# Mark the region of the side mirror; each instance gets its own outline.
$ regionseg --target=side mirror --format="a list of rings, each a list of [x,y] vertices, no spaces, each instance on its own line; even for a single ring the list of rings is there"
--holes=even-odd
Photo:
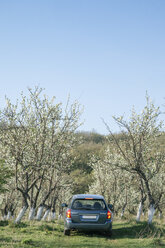
[[[108,207],[113,213],[114,209],[114,208],[112,204],[108,204]]]
[[[65,203],[63,203],[62,202],[61,207],[67,207],[69,206]]]

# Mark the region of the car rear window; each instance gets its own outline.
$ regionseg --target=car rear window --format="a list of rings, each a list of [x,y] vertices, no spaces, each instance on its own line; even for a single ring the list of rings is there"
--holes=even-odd
[[[107,209],[105,203],[102,199],[76,199],[72,204],[72,209],[79,209],[94,210],[105,210]]]

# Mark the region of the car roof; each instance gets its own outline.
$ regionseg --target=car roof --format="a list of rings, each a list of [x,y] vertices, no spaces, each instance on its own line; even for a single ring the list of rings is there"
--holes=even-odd
[[[105,198],[101,195],[91,194],[76,194],[78,195],[73,195],[72,199],[74,200],[77,199],[91,198],[96,199],[103,199]]]

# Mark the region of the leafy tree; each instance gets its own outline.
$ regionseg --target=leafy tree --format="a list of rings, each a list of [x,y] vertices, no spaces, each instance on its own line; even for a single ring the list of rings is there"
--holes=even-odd
[[[142,114],[137,114],[133,108],[133,110],[129,121],[126,121],[123,116],[118,118],[114,117],[115,121],[121,129],[123,139],[119,141],[111,131],[108,125],[104,122],[107,128],[111,135],[111,139],[113,142],[114,146],[120,157],[115,160],[114,164],[116,167],[137,175],[144,185],[143,188],[148,198],[149,203],[148,216],[148,222],[151,223],[156,208],[158,208],[159,204],[164,193],[165,177],[160,176],[164,175],[164,161],[165,163],[164,151],[158,151],[156,145],[158,138],[162,131],[162,123],[159,119],[160,112],[159,108],[156,108],[153,103],[147,95],[146,98],[146,105],[141,113]],[[160,183],[156,180],[161,177],[161,182]]]
[[[5,192],[6,190],[7,192],[7,184],[9,180],[12,176],[13,174],[11,169],[5,164],[3,160],[0,160],[0,194]]]
[[[35,213],[37,203],[45,182],[49,183],[49,189],[45,201],[54,190],[56,186],[56,182],[54,182],[54,173],[59,174],[58,179],[70,166],[70,155],[72,152],[74,146],[78,144],[78,142],[75,136],[75,132],[79,125],[79,118],[81,113],[79,105],[77,102],[69,105],[69,100],[65,109],[63,109],[62,103],[54,103],[55,98],[49,100],[47,96],[42,94],[43,90],[37,87],[33,90],[29,88],[29,97],[21,95],[22,98],[20,103],[12,104],[8,98],[6,105],[1,114],[1,119],[5,126],[0,129],[0,136],[2,144],[1,154],[10,167],[15,169],[15,182],[16,188],[22,195],[22,209],[17,217],[16,222],[20,221],[27,209],[30,203],[31,207]]]
[[[123,216],[126,208],[128,205],[133,204],[133,200],[135,199],[133,196],[133,191],[136,198],[137,197],[137,193],[135,194],[134,186],[135,182],[135,176],[126,171],[119,168],[117,168],[113,165],[117,155],[113,152],[112,154],[112,147],[108,146],[104,152],[104,156],[101,159],[95,156],[93,158],[91,162],[91,165],[93,169],[92,173],[93,177],[93,182],[90,187],[89,192],[90,190],[90,193],[100,194],[104,196],[108,203],[109,203],[113,204],[115,213],[118,214],[120,209],[121,213],[121,216]]]
[[[5,208],[1,211],[3,212],[3,216],[6,218],[7,218],[8,206],[8,204],[4,204],[5,199],[5,195],[11,190],[8,186],[9,185],[11,180],[12,180],[13,175],[13,171],[5,164],[3,160],[0,160],[0,202],[1,208]]]

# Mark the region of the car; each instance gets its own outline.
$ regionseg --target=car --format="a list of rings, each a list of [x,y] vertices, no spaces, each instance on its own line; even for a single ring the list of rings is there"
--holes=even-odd
[[[110,236],[111,236],[112,232],[112,211],[109,209],[113,207],[112,205],[107,205],[107,204],[103,196],[99,195],[83,194],[77,194],[72,197],[69,204],[63,203],[62,206],[66,208],[65,212],[64,221],[64,235],[70,235],[70,231],[75,229],[78,230],[84,230],[86,231],[91,230],[96,231],[100,231],[104,232]]]

